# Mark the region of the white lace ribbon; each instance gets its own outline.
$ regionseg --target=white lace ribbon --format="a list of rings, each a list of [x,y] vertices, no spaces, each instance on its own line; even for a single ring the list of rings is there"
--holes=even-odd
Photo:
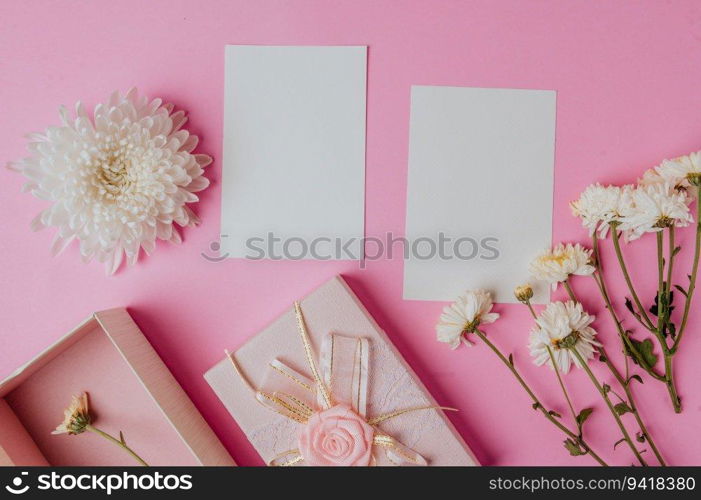
[[[375,429],[373,445],[383,450],[391,463],[398,465],[427,465],[427,461],[418,453],[404,445],[378,427],[381,422],[413,411],[435,409],[455,410],[451,408],[427,406],[404,409],[371,418],[367,416],[370,341],[366,338],[350,337],[330,333],[323,339],[318,368],[300,305],[295,301],[295,311],[300,335],[311,374],[311,378],[290,367],[277,358],[269,362],[261,387],[257,390],[251,385],[230,353],[226,352],[239,377],[254,393],[259,402],[277,413],[304,425],[315,412],[325,410],[336,404],[347,405]],[[268,465],[281,466],[294,465],[305,460],[298,450],[288,450],[271,459]]]

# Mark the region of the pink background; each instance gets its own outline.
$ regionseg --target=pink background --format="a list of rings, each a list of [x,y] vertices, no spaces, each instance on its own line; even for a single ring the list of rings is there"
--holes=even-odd
[[[225,44],[368,44],[367,235],[404,232],[409,99],[410,84],[553,89],[558,91],[554,239],[586,242],[586,236],[566,206],[590,181],[627,182],[661,159],[698,149],[701,124],[701,7],[697,2],[519,1],[186,1],[26,1],[0,4],[4,25],[0,33],[0,149],[5,162],[25,156],[23,134],[58,123],[57,107],[80,99],[91,106],[116,89],[125,91],[134,84],[149,95],[161,97],[190,112],[190,131],[201,135],[200,150],[216,157],[207,175],[214,182],[195,209],[204,221],[199,228],[185,231],[182,247],[160,244],[155,255],[108,279],[99,264],[82,265],[74,245],[55,260],[48,255],[52,232],[31,233],[28,223],[45,204],[19,191],[24,179],[8,170],[0,173],[0,259],[3,263],[0,318],[0,376],[6,375],[96,310],[125,305],[239,464],[256,465],[262,463],[201,375],[222,357],[223,348],[236,348],[298,298],[337,273],[341,273],[440,402],[462,410],[449,416],[482,462],[489,465],[593,464],[589,457],[570,458],[561,446],[562,436],[529,407],[531,403],[502,365],[483,346],[454,352],[434,341],[434,325],[444,304],[402,300],[402,260],[368,262],[365,271],[352,262],[287,262],[231,260],[212,264],[201,256],[218,237],[222,141],[223,52]],[[701,409],[699,313],[695,308],[676,366],[685,412],[673,415],[664,386],[649,380],[634,389],[648,426],[671,464],[701,464],[701,441],[698,436]],[[526,343],[530,319],[522,306],[497,306],[504,319],[487,329],[495,343],[513,354],[525,376],[549,407],[565,413],[553,374],[530,364]],[[631,453],[623,446],[611,449],[619,435],[583,372],[566,377],[579,407],[596,407],[587,429],[591,443],[610,463],[631,464]],[[589,281],[574,283],[588,307],[602,317],[597,325],[611,353],[618,342]],[[646,298],[654,285],[651,238],[627,250],[637,269],[647,268],[640,281]],[[614,298],[620,299],[625,291],[617,273],[610,281]],[[680,261],[690,261],[690,232],[685,232]],[[607,381],[609,377],[597,362],[593,368]],[[678,265],[680,284],[687,271]],[[608,245],[604,258],[612,264]]]

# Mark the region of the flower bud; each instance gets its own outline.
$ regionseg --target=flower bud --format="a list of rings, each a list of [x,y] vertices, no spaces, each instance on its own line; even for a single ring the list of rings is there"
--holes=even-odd
[[[514,294],[518,301],[527,304],[533,296],[534,293],[532,287],[528,284],[519,286],[514,289]]]

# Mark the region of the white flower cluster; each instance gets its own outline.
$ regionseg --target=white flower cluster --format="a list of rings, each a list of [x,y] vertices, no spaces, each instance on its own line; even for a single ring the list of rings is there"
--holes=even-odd
[[[660,165],[646,171],[636,185],[614,186],[590,185],[582,193],[579,199],[571,203],[572,213],[581,219],[583,226],[587,228],[592,236],[596,231],[603,239],[612,223],[622,232],[626,241],[634,240],[649,232],[658,232],[667,227],[684,227],[694,222],[689,210],[689,204],[695,199],[693,186],[701,185],[701,152],[696,152],[689,155],[663,161]]]
[[[529,348],[535,364],[540,365],[546,364],[554,369],[551,354],[558,369],[564,373],[568,373],[572,363],[581,368],[580,358],[585,361],[592,359],[596,348],[601,345],[594,339],[597,333],[590,325],[596,318],[584,311],[581,304],[570,301],[550,303],[536,319],[536,323],[530,334]],[[480,325],[492,323],[499,318],[499,314],[491,312],[492,300],[490,293],[484,290],[469,290],[457,298],[455,302],[445,308],[436,327],[437,340],[448,344],[455,350],[461,343],[471,345],[465,336],[469,333],[473,333]],[[533,294],[529,286],[517,288],[516,297],[529,296],[523,300],[527,302]]]
[[[572,211],[589,231],[590,236],[597,234],[601,239],[606,237],[610,227],[622,232],[626,241],[637,239],[646,233],[657,232],[669,227],[684,227],[694,222],[688,206],[695,198],[695,192],[701,184],[701,151],[671,160],[666,160],[656,167],[645,172],[636,185],[615,186],[591,185],[584,190],[578,199],[570,204]],[[568,373],[573,362],[578,367],[593,358],[601,344],[595,340],[597,333],[591,326],[595,317],[587,313],[578,301],[552,302],[534,319],[536,323],[530,334],[529,349],[536,365],[546,364],[564,373]],[[492,296],[484,290],[466,291],[451,305],[445,308],[436,327],[438,341],[450,344],[452,348],[458,347],[468,333],[475,332],[479,325],[493,322],[500,316],[492,312]],[[564,283],[574,298],[567,282],[572,275],[589,276],[597,271],[592,251],[577,243],[560,243],[536,256],[529,266],[529,271],[535,279],[549,283],[554,290],[559,283]],[[534,291],[528,284],[516,288],[514,293],[517,300],[529,306],[535,317],[530,301]]]

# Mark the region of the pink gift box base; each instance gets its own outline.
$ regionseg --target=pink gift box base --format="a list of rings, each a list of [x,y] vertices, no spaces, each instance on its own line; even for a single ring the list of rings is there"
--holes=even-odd
[[[369,418],[405,409],[432,406],[451,406],[449,401],[436,402],[386,335],[378,326],[341,277],[335,277],[300,301],[312,346],[317,357],[325,337],[331,333],[353,338],[367,338],[369,343],[367,407]],[[229,360],[225,358],[206,373],[205,378],[266,463],[287,450],[298,448],[297,437],[300,425],[278,414],[259,403],[244,382],[238,377]],[[379,426],[380,430],[422,455],[430,465],[461,466],[479,465],[475,457],[442,410],[426,409],[407,413],[383,422]],[[270,325],[237,350],[234,355],[242,371],[253,386],[260,389],[264,383],[269,363],[275,358],[302,374],[308,374],[309,370],[291,302],[289,309]],[[374,449],[378,465],[392,465],[381,449]]]
[[[123,466],[138,465],[126,452],[103,438],[88,432],[76,436],[50,434],[62,420],[64,409],[69,405],[72,395],[88,392],[95,427],[116,436],[122,430],[128,444],[151,465],[195,466],[200,465],[235,465],[232,459],[124,308],[97,312],[75,329],[21,368],[0,384],[0,465],[109,466]]]

